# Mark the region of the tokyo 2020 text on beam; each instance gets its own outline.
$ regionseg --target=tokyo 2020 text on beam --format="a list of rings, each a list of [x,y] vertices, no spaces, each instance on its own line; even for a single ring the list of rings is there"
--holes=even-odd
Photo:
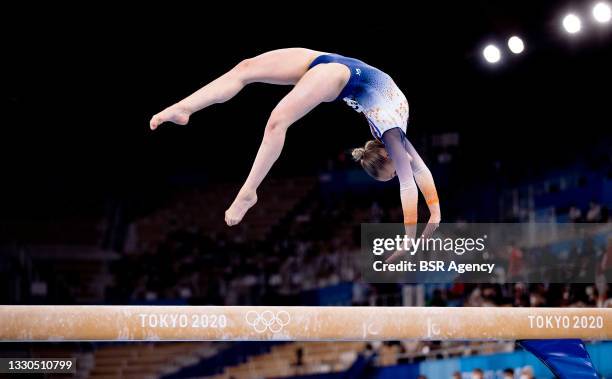
[[[227,341],[252,340],[384,340],[410,339],[433,340],[499,340],[573,338],[612,340],[612,309],[582,308],[555,308],[387,307],[288,307],[266,306],[0,306],[0,341],[70,341],[93,340],[107,341],[174,340],[223,340]]]

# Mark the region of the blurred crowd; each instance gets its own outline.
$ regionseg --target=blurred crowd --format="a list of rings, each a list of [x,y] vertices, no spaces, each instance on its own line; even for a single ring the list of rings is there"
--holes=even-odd
[[[519,369],[509,368],[502,370],[500,377],[504,379],[513,379],[517,378],[522,379],[535,379],[532,366],[526,366]],[[463,375],[459,372],[455,372],[450,379],[485,379],[485,373],[481,368],[476,368],[468,375],[470,376]],[[428,377],[424,375],[419,375],[416,379],[428,379]]]
[[[232,235],[232,229],[210,237],[196,226],[174,221],[182,216],[178,213],[169,218],[166,235],[158,245],[138,244],[150,247],[144,251],[128,254],[114,264],[115,285],[108,290],[108,300],[114,303],[163,301],[178,299],[195,304],[218,304],[225,305],[248,304],[302,304],[305,292],[344,283],[353,283],[352,305],[405,305],[401,285],[365,283],[360,277],[357,260],[360,242],[360,222],[389,222],[401,218],[401,209],[395,204],[385,204],[359,195],[327,198],[319,196],[306,197],[264,240],[247,241]],[[575,243],[567,253],[572,259],[560,260],[546,247],[534,249],[513,245],[504,253],[509,258],[502,266],[509,283],[487,284],[458,284],[426,293],[426,301],[428,305],[513,306],[533,307],[544,306],[567,306],[606,307],[612,305],[607,282],[601,274],[612,269],[612,246],[598,244],[586,236],[582,243]],[[602,218],[603,206],[593,203],[586,212],[588,218],[574,221],[609,221]],[[533,273],[525,268],[545,269],[550,271]],[[553,279],[549,285],[539,278]]]
[[[291,215],[292,221],[278,226],[267,239],[259,241],[245,241],[232,235],[231,230],[211,237],[196,227],[178,228],[171,222],[168,226],[168,233],[160,244],[140,253],[127,255],[120,261],[115,263],[113,271],[117,280],[116,285],[109,293],[112,301],[121,302],[134,300],[185,299],[198,304],[283,304],[300,303],[299,295],[305,291],[334,285],[343,282],[353,282],[356,278],[354,256],[358,241],[354,233],[359,231],[349,221],[349,211],[344,207],[327,207],[318,199],[313,199]]]

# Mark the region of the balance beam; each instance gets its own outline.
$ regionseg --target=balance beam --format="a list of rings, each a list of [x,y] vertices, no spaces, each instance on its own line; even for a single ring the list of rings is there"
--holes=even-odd
[[[360,341],[409,339],[428,340],[498,340],[574,338],[604,340],[612,340],[612,309],[590,308],[418,307],[300,307],[256,306],[0,306],[0,341],[245,341],[267,340],[288,341]]]

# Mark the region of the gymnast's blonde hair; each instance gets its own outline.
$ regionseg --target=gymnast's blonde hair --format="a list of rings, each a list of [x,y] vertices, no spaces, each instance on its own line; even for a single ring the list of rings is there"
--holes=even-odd
[[[381,140],[375,140],[369,140],[363,148],[356,148],[352,150],[352,155],[354,160],[359,163],[368,174],[375,179],[378,179],[379,173],[385,166],[389,160],[384,145]]]

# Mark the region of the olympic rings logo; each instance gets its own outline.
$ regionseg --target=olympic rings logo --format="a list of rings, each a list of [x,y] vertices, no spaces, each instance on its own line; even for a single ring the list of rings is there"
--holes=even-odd
[[[269,309],[260,313],[252,310],[247,313],[245,318],[248,325],[249,325],[258,333],[263,333],[267,330],[273,333],[279,333],[290,321],[290,314],[286,311],[282,310],[275,313]]]

